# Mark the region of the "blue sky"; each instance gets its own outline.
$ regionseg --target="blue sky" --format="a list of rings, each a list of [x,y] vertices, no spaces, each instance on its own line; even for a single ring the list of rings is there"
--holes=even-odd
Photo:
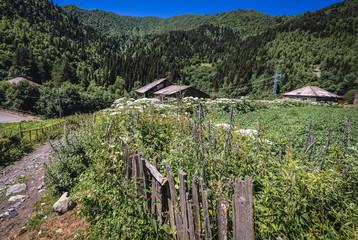
[[[98,9],[106,11],[111,11],[120,15],[141,16],[156,16],[164,18],[177,15],[186,14],[213,14],[221,12],[232,11],[239,9],[251,9],[260,11],[273,16],[278,15],[294,15],[310,11],[318,10],[340,1],[336,0],[285,0],[287,1],[279,0],[227,0],[189,0],[171,1],[165,0],[134,0],[130,1],[126,0],[119,1],[113,0],[53,0],[54,3],[61,5],[73,4],[81,8],[90,10],[94,9]]]

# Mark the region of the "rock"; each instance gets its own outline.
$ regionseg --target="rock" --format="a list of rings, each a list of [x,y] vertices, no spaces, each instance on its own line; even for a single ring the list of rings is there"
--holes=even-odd
[[[44,184],[44,182],[42,182],[38,187],[37,189],[39,190],[43,188]]]
[[[7,196],[14,194],[19,193],[25,190],[26,190],[26,184],[16,184],[14,185],[9,187],[6,193],[6,197]]]
[[[23,202],[27,197],[26,195],[19,195],[11,197],[8,201],[12,202],[15,201],[13,202],[19,201]]]
[[[65,192],[61,197],[53,206],[54,210],[59,213],[62,214],[70,210],[74,207],[74,205],[73,201],[71,201],[70,197],[68,192]]]
[[[21,204],[21,202],[16,202],[13,206],[14,208],[18,208]]]
[[[56,230],[58,234],[59,232],[59,234],[63,233],[63,230],[61,228],[57,230]]]
[[[10,211],[8,214],[7,216],[6,214],[6,217],[7,219],[11,219],[19,214],[17,212],[13,210],[14,211]]]

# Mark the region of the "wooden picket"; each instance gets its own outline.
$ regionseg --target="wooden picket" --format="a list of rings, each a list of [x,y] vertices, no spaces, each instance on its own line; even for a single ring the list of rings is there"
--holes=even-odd
[[[125,158],[126,168],[123,170],[127,179],[134,178],[136,187],[147,203],[145,211],[152,214],[157,214],[157,221],[159,225],[168,224],[172,230],[173,238],[177,240],[212,239],[227,240],[231,235],[234,240],[254,240],[253,194],[251,177],[246,176],[244,181],[238,178],[235,181],[235,190],[232,199],[232,207],[227,199],[220,199],[216,201],[217,216],[210,216],[209,211],[209,204],[206,193],[206,185],[203,179],[196,176],[192,176],[191,194],[189,193],[188,184],[188,175],[184,172],[178,169],[179,187],[179,192],[175,187],[174,177],[169,162],[166,162],[166,169],[167,177],[165,177],[157,170],[155,157],[153,164],[141,156],[137,153],[131,153],[127,147],[125,150]],[[228,220],[229,212],[231,210],[233,219],[232,234],[229,234]],[[218,230],[216,234],[212,234],[211,224],[211,220],[217,222]],[[200,189],[201,195],[198,194]],[[203,224],[204,228],[200,228]]]

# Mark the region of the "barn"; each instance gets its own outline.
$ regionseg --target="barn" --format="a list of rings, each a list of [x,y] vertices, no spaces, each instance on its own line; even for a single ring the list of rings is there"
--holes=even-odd
[[[305,86],[307,87],[300,88],[289,92],[283,93],[283,97],[286,99],[298,99],[303,101],[320,102],[337,102],[341,97],[335,94],[315,86]]]
[[[154,92],[169,86],[173,84],[168,80],[165,78],[161,78],[163,79],[155,80],[155,81],[144,86],[136,90],[134,90],[138,93],[143,94],[148,98],[154,97]]]
[[[157,97],[162,99],[166,97],[176,97],[180,96],[187,97],[191,96],[192,97],[207,98],[211,97],[209,95],[191,86],[173,85],[172,85],[155,92],[154,91],[154,95]]]

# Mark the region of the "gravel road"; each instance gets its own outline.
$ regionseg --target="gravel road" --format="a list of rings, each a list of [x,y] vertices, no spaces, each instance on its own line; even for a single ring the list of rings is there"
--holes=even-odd
[[[0,170],[0,192],[5,190],[8,187],[16,183],[19,179],[23,178],[27,179],[26,184],[27,185],[26,190],[18,194],[27,196],[22,203],[21,201],[19,206],[14,207],[14,202],[9,202],[5,197],[0,198],[0,216],[10,211],[16,212],[16,216],[10,219],[4,216],[0,217],[0,240],[5,239],[12,233],[20,230],[27,222],[34,212],[34,203],[44,195],[46,190],[43,182],[44,172],[44,168],[43,164],[47,162],[52,158],[53,150],[50,144],[46,144],[37,148],[30,154],[15,162],[15,163]]]

